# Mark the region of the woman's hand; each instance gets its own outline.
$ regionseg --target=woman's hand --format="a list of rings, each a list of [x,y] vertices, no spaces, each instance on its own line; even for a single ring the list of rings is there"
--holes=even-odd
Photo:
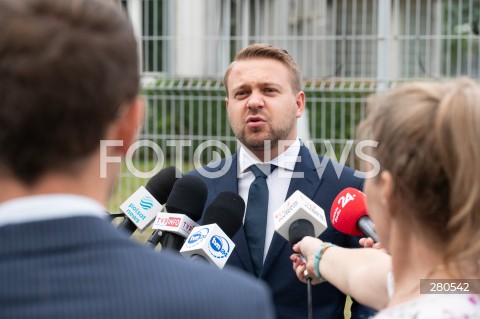
[[[359,244],[365,248],[370,248],[383,249],[383,247],[380,242],[374,243],[373,239],[369,237],[365,238],[361,238],[359,241]]]
[[[293,264],[292,266],[299,280],[306,283],[305,272],[306,268],[308,275],[311,279],[311,284],[316,284],[320,283],[320,281],[315,274],[314,266],[315,254],[318,250],[323,244],[323,243],[320,239],[308,236],[306,236],[299,242],[291,248],[297,253],[291,255],[290,258]]]

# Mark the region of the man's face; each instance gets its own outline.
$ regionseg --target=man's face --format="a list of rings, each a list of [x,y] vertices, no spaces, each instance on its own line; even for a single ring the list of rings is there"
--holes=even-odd
[[[296,120],[302,115],[304,108],[304,94],[301,90],[298,94],[293,92],[290,70],[280,62],[272,59],[260,58],[236,61],[228,78],[228,96],[226,100],[227,112],[230,124],[237,139],[253,152],[263,151],[264,141],[267,140],[271,141],[271,148],[276,147],[279,140],[292,140],[296,138]]]

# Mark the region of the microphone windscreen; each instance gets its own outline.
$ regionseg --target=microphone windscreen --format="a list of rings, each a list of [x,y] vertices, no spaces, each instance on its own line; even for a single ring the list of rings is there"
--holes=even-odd
[[[300,241],[306,236],[310,236],[315,237],[315,233],[313,224],[308,220],[304,219],[299,219],[297,220],[296,220],[290,225],[289,230],[289,242],[291,246],[292,246]]]
[[[245,203],[242,197],[235,193],[231,192],[220,192],[218,195],[206,209],[202,223],[206,225],[215,223],[222,229],[229,238],[232,238],[242,225],[244,212],[245,212]]]
[[[176,181],[173,186],[171,193],[166,202],[165,206],[167,213],[173,213],[184,214],[196,222],[201,217],[207,197],[208,191],[206,185],[200,177],[192,175],[186,175]]]
[[[338,194],[333,203],[331,208],[330,217],[332,224],[337,230],[345,234],[356,236],[362,236],[363,234],[357,227],[358,220],[363,216],[368,215],[365,202],[365,194],[357,189],[349,187]]]
[[[182,175],[181,171],[174,166],[170,166],[163,169],[155,175],[149,180],[145,186],[148,192],[162,205],[166,203],[169,196],[173,188],[174,184]]]

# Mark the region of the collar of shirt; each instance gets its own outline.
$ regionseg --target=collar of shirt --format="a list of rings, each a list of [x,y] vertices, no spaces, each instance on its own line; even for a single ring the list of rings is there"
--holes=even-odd
[[[282,205],[286,198],[288,190],[300,149],[300,140],[297,138],[292,145],[278,156],[270,161],[269,163],[279,166],[267,177],[267,184],[271,195],[272,193],[276,196],[269,196],[269,200],[267,216],[267,222],[265,234],[264,260],[267,254],[275,231],[274,226],[274,213],[276,209]],[[254,179],[254,174],[248,168],[253,164],[262,163],[259,159],[242,146],[239,151],[238,159],[239,165],[238,188],[239,194],[244,200],[248,205],[248,194],[250,185]]]
[[[29,196],[11,200],[5,202],[0,205],[0,226],[12,224],[31,222],[71,217],[76,216],[89,216],[106,217],[106,209],[98,202],[84,196],[68,194],[50,194],[48,195],[41,195]]]
[[[267,163],[273,164],[280,168],[289,171],[293,171],[297,160],[300,149],[300,142],[298,138],[297,138],[292,145],[283,152],[273,159]],[[244,176],[244,174],[250,172],[248,168],[252,165],[262,163],[260,159],[259,159],[253,154],[242,144],[239,151],[238,160],[239,170],[240,174],[240,178]]]

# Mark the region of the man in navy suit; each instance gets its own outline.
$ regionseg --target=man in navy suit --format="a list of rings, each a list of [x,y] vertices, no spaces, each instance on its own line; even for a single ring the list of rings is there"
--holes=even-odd
[[[233,238],[236,245],[235,249],[228,261],[228,265],[242,269],[268,283],[272,292],[278,318],[307,318],[307,287],[298,281],[293,271],[289,257],[292,253],[289,243],[273,230],[273,213],[288,197],[298,190],[310,198],[328,213],[335,197],[346,187],[362,188],[363,180],[354,176],[353,170],[311,152],[297,137],[297,119],[302,116],[305,106],[305,95],[301,88],[301,72],[299,66],[285,50],[264,44],[253,44],[240,51],[227,70],[224,79],[227,96],[226,105],[230,125],[241,147],[233,156],[211,164],[191,173],[203,178],[209,190],[206,206],[222,191],[231,191],[239,193],[247,203],[247,207],[244,225]],[[247,232],[247,224],[249,188],[258,175],[251,168],[251,165],[273,164],[273,170],[266,178],[268,189],[268,208],[252,213],[259,214],[267,214],[263,249],[263,263],[255,269],[253,255]],[[343,318],[346,296],[328,283],[323,283],[313,288],[313,314],[315,318]],[[319,237],[326,242],[331,242],[344,247],[358,247],[357,239],[340,233],[333,228],[327,218],[329,228]],[[368,318],[373,311],[354,302],[352,308],[352,318]]]
[[[102,172],[102,159],[125,156],[130,145],[135,141],[143,115],[142,103],[138,95],[138,72],[137,47],[131,27],[123,12],[111,3],[99,0],[0,0],[0,308],[0,318],[116,318],[218,318],[273,318],[273,307],[267,286],[238,271],[222,271],[206,265],[194,265],[185,259],[166,252],[157,252],[143,247],[112,226],[108,220],[104,207],[120,168],[120,163],[111,163]],[[101,140],[114,140],[114,145],[101,152]]]

